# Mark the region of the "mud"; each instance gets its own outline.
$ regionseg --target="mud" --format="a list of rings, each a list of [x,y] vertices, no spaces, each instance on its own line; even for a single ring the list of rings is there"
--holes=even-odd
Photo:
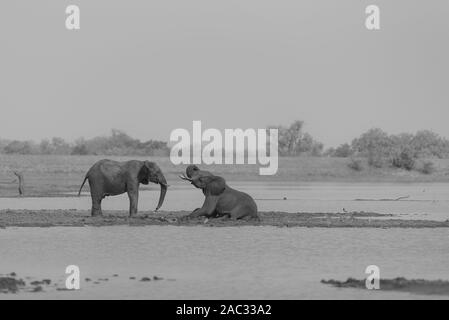
[[[21,279],[17,279],[9,277],[0,277],[0,292],[3,293],[16,293],[20,290],[19,289],[25,286],[25,282]]]
[[[49,279],[37,280],[32,280],[27,283],[24,279],[18,278],[15,272],[10,273],[10,274],[3,276],[0,273],[0,294],[17,294],[21,292],[39,293],[53,291],[74,291],[65,287],[65,282],[62,280],[57,281],[53,281]],[[164,278],[155,275],[151,277],[147,276],[141,278],[141,282],[155,281],[160,280],[164,280]],[[102,284],[110,280],[107,278],[100,278],[92,283],[96,284]],[[88,283],[92,281],[90,278],[85,278],[84,282]],[[136,277],[129,277],[129,280],[134,280]],[[25,277],[25,279],[33,279],[30,277]],[[113,277],[117,277],[114,274]]]
[[[48,279],[30,281],[28,285],[24,279],[18,278],[15,272],[13,272],[5,276],[0,276],[0,293],[8,294],[15,294],[20,291],[35,292],[43,292],[45,287],[46,288],[50,287],[52,281]],[[26,279],[31,279],[30,277],[26,277]]]
[[[380,279],[380,291],[395,291],[406,292],[415,294],[436,295],[449,295],[449,281],[437,280],[411,279],[411,280],[401,277],[391,279]],[[321,280],[321,283],[330,285],[341,288],[355,288],[368,290],[366,288],[365,280],[358,280],[353,278],[348,278],[345,282],[331,279],[332,280]]]
[[[370,212],[319,213],[260,212],[261,221],[237,221],[224,218],[210,219],[201,218],[193,219],[182,218],[190,212],[185,211],[171,212],[141,213],[134,217],[130,217],[126,211],[107,211],[100,217],[91,217],[89,211],[73,210],[0,210],[0,228],[15,227],[90,226],[103,226],[126,225],[133,226],[162,225],[195,226],[202,225],[208,227],[260,226],[293,227],[368,228],[445,228],[449,227],[449,220],[444,221],[395,219],[393,215]]]

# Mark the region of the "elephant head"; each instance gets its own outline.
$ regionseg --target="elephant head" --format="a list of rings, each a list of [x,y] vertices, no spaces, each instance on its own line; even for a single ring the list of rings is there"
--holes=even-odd
[[[201,170],[195,165],[189,165],[186,170],[186,174],[188,178],[192,178],[200,173]]]
[[[198,188],[203,190],[204,194],[216,196],[221,194],[225,189],[226,188],[226,184],[225,180],[221,177],[217,176],[209,175],[207,176],[197,176],[190,180],[193,185]]]
[[[161,189],[158,204],[156,210],[158,210],[162,205],[164,201],[168,186],[167,182],[161,170],[157,164],[153,162],[148,161],[144,161],[142,166],[138,174],[138,179],[140,183],[147,185],[151,182],[159,184]]]
[[[201,177],[206,177],[213,176],[213,174],[208,171],[201,170],[195,165],[189,165],[186,170],[186,175],[183,174],[179,176],[182,179],[190,182],[196,186],[198,189],[199,187],[192,181],[196,180]],[[202,189],[204,188],[199,188]]]

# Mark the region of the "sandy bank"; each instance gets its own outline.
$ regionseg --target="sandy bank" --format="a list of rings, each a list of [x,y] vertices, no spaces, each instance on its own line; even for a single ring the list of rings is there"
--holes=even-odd
[[[388,291],[397,291],[429,295],[449,295],[449,281],[437,280],[413,279],[408,279],[401,277],[393,279],[380,279],[379,290]],[[366,290],[365,280],[360,280],[349,278],[345,281],[329,280],[322,280],[322,284],[328,284],[340,288],[357,288]]]
[[[392,216],[377,213],[361,212],[337,213],[297,213],[275,212],[260,212],[261,221],[234,221],[226,219],[212,219],[206,220],[202,218],[191,220],[184,220],[179,218],[189,213],[187,211],[148,213],[141,213],[136,217],[130,218],[126,211],[106,211],[102,217],[91,217],[89,211],[75,210],[0,210],[0,228],[11,227],[42,227],[65,226],[106,226],[119,225],[140,226],[153,225],[206,226],[210,227],[253,226],[299,227],[362,228],[449,228],[449,221],[413,220],[396,219]]]

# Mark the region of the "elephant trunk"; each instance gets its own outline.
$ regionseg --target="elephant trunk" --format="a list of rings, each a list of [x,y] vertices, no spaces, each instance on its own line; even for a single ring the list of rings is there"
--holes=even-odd
[[[163,181],[160,182],[161,192],[160,190],[160,195],[158,203],[156,210],[157,212],[162,205],[164,201],[168,186],[166,181],[164,178]]]

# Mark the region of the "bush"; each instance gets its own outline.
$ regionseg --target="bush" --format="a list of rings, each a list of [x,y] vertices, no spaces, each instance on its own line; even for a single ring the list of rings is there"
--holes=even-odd
[[[378,167],[377,166],[378,160],[390,156],[392,151],[394,147],[391,137],[385,132],[377,128],[375,128],[368,131],[352,141],[352,150],[353,150],[359,153],[359,155],[368,157],[368,159],[372,158],[374,166]]]
[[[384,161],[384,159],[379,155],[370,154],[368,157],[368,165],[372,167],[379,168],[383,167]]]
[[[395,156],[392,160],[392,165],[397,168],[401,168],[405,169],[409,171],[413,169],[415,166],[415,159],[411,151],[409,150],[402,150],[398,156]]]
[[[374,154],[379,155],[385,159],[391,158],[397,156],[404,148],[409,149],[413,152],[414,158],[421,157],[436,157],[441,158],[449,156],[449,140],[440,136],[433,132],[428,130],[418,131],[416,134],[406,133],[395,134],[391,135],[378,128],[374,128],[367,131],[357,138],[352,141],[351,148],[361,156],[365,156],[369,157],[370,154]]]
[[[424,174],[432,174],[435,170],[434,163],[430,161],[427,161],[423,163],[422,167],[418,169],[418,171]]]
[[[89,152],[85,144],[79,144],[81,145],[76,145],[72,150],[71,155],[88,155],[89,153]]]
[[[101,137],[96,137],[86,140],[82,138],[72,143],[67,143],[64,139],[55,137],[50,140],[46,139],[42,140],[39,145],[31,141],[10,141],[0,140],[0,153],[11,154],[34,154],[51,155],[55,154],[60,155],[86,155],[90,154],[95,155],[120,155],[153,156],[160,155],[167,156],[170,152],[166,142],[154,140],[144,141],[143,142],[138,139],[133,139],[124,132],[113,129],[111,136]]]
[[[19,141],[15,140],[10,143],[6,146],[4,147],[3,152],[6,154],[20,154],[24,155],[33,153],[33,146],[31,142],[25,141]]]
[[[356,171],[362,171],[363,169],[362,163],[361,160],[354,159],[350,159],[350,162],[348,163],[348,167]]]
[[[353,153],[353,151],[350,145],[346,143],[345,143],[336,148],[334,152],[334,156],[337,157],[341,157],[346,158],[352,155]]]
[[[311,135],[303,131],[304,121],[295,121],[289,127],[283,126],[270,126],[266,129],[278,129],[278,151],[280,156],[292,156],[307,155],[318,156],[322,154],[323,148],[323,144],[315,140]]]

